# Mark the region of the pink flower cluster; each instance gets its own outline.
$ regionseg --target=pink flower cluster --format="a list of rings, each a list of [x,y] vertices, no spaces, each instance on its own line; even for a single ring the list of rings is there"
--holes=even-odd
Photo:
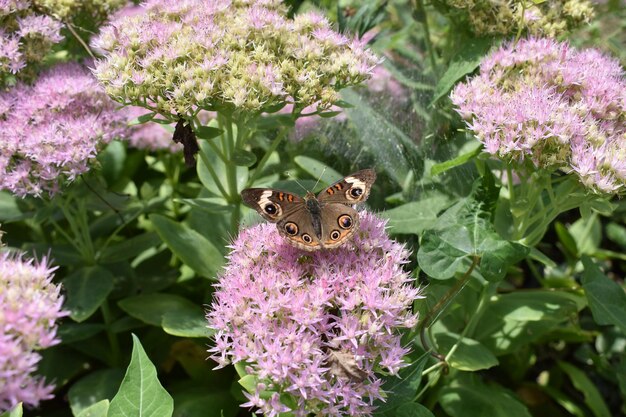
[[[385,232],[385,222],[370,213],[360,212],[360,230],[352,241],[337,249],[310,253],[294,248],[277,233],[274,224],[263,224],[242,231],[233,244],[226,269],[216,287],[212,309],[208,314],[209,327],[215,329],[215,346],[209,350],[220,368],[234,362],[245,364],[246,373],[256,379],[256,393],[243,393],[250,399],[242,406],[255,407],[267,416],[274,416],[289,410],[297,416],[317,415],[332,416],[366,416],[372,413],[374,400],[382,398],[381,379],[374,373],[380,371],[395,375],[404,366],[403,357],[409,350],[400,343],[400,329],[415,327],[418,318],[410,310],[415,299],[420,298],[420,292],[403,268],[409,254],[404,246],[390,239]]]
[[[623,70],[617,60],[592,49],[579,51],[567,44],[548,39],[531,38],[504,45],[484,59],[480,66],[480,74],[455,88],[450,95],[458,113],[465,119],[468,127],[484,145],[486,152],[508,161],[532,161],[536,167],[575,173],[586,187],[598,192],[619,193],[626,190],[626,83]]]
[[[0,29],[0,73],[5,72],[15,74],[21,71],[28,63],[38,61],[43,58],[53,44],[58,42],[63,38],[60,33],[62,23],[46,15],[35,14],[31,0],[0,0],[0,19],[3,23],[3,29]]]
[[[40,401],[52,398],[53,385],[48,384],[41,378],[34,374],[41,357],[36,351],[58,344],[56,320],[68,314],[62,308],[63,298],[60,294],[60,287],[52,283],[54,268],[50,267],[45,257],[41,262],[35,262],[31,259],[26,259],[21,255],[0,253],[0,414],[20,402],[30,406],[37,406]]]
[[[91,74],[83,67],[76,63],[59,65],[43,73],[34,85],[19,83],[15,87],[0,94],[0,189],[5,189],[19,196],[31,195],[38,196],[44,193],[54,194],[63,180],[70,180],[87,171],[102,144],[125,132],[126,122],[124,114],[116,111],[114,102],[108,98]]]

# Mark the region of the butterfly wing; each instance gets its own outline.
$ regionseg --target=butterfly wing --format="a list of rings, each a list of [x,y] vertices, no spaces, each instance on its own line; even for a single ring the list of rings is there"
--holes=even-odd
[[[349,205],[353,205],[365,201],[368,197],[372,186],[376,179],[376,172],[372,169],[365,169],[349,175],[333,184],[321,192],[317,197],[321,204],[338,203]]]
[[[283,191],[265,188],[250,188],[242,191],[241,196],[244,204],[254,209],[264,218],[269,221],[274,223],[278,222],[286,216],[296,211],[300,208],[304,209],[304,199],[296,195]]]

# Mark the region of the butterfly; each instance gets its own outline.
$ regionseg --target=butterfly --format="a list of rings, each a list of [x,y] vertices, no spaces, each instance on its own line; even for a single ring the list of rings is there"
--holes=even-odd
[[[358,230],[359,220],[358,212],[351,206],[367,200],[371,188],[376,178],[376,172],[372,169],[365,169],[349,175],[325,189],[316,196],[310,191],[303,197],[284,191],[267,188],[250,188],[242,191],[241,196],[244,204],[256,210],[262,217],[271,222],[276,223],[279,234],[296,247],[308,251],[336,248],[348,240]]]

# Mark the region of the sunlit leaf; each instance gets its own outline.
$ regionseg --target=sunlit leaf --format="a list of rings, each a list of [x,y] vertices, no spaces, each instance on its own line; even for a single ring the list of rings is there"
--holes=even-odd
[[[133,334],[133,347],[131,360],[123,380],[117,393],[111,402],[108,413],[109,417],[127,416],[132,417],[170,417],[173,412],[173,399],[158,380],[156,369],[146,354],[138,338]]]

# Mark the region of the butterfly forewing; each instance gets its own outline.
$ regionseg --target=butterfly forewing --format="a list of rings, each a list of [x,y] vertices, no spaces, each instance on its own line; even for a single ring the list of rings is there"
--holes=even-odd
[[[376,172],[372,169],[365,169],[349,175],[333,184],[318,194],[318,200],[322,203],[338,203],[350,205],[356,204],[364,201],[368,198],[372,185],[375,181],[376,177]]]

